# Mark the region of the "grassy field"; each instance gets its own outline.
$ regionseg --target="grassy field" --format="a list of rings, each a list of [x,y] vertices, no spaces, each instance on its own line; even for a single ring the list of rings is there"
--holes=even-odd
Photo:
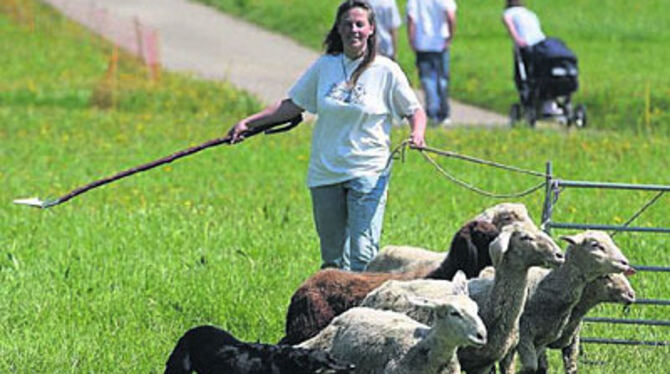
[[[166,74],[160,82],[149,82],[144,66],[122,54],[117,74],[105,79],[112,47],[30,1],[33,23],[0,12],[0,181],[0,335],[0,373],[159,373],[178,336],[198,323],[223,326],[243,340],[273,342],[281,338],[286,308],[293,290],[319,266],[318,247],[305,180],[311,128],[307,123],[289,134],[251,139],[241,145],[214,149],[90,192],[60,206],[42,211],[11,204],[12,199],[31,196],[55,197],[91,181],[221,135],[235,120],[259,107],[252,98],[226,85]],[[543,172],[546,160],[554,161],[556,175],[567,179],[668,184],[668,136],[589,131],[575,132],[461,129],[448,131],[431,129],[427,135],[430,145]],[[457,187],[443,178],[415,152],[410,152],[405,162],[394,166],[382,244],[408,244],[444,250],[461,223],[497,201]],[[653,195],[643,193],[569,190],[562,192],[554,218],[561,221],[622,223]],[[668,348],[591,346],[586,346],[587,359],[599,365],[583,366],[585,373],[660,373],[667,369]],[[540,182],[536,179],[452,160],[439,160],[450,172],[484,189],[502,193],[518,191]],[[669,239],[666,235],[620,234],[615,238],[634,264],[670,264]],[[669,333],[661,328],[587,326],[585,335],[670,341]],[[640,298],[667,297],[670,287],[664,276],[644,273],[631,278]],[[639,226],[670,226],[666,196],[636,221]],[[667,311],[661,307],[633,306],[627,317],[667,319]],[[526,203],[535,219],[541,215],[542,193],[515,200]],[[601,307],[593,315],[624,316],[619,307]],[[398,128],[392,136],[397,144],[408,132]],[[556,352],[551,353],[553,367],[558,367]]]
[[[541,1],[529,0],[526,4],[539,15],[545,32],[549,35],[562,38],[579,58],[581,87],[573,98],[574,103],[586,103],[590,125],[600,128],[670,132],[670,70],[665,62],[670,58],[670,15],[666,12],[660,12],[668,3],[664,0],[649,0],[632,3],[624,0],[599,1],[595,0],[572,1],[568,0]],[[512,78],[512,50],[509,38],[501,22],[503,0],[493,1],[459,1],[457,33],[452,51],[452,94],[455,98],[506,113],[512,103],[518,100]],[[339,0],[312,1],[308,0],[200,0],[264,26],[281,32],[314,49],[320,49],[323,38],[331,26]],[[417,77],[404,26],[400,31],[399,61],[411,78]],[[405,0],[396,2],[404,16]]]

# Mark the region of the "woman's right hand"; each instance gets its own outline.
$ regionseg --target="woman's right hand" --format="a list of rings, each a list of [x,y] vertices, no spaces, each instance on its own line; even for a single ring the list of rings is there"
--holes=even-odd
[[[247,124],[245,120],[242,120],[235,124],[228,132],[227,136],[230,137],[230,144],[238,143],[244,140],[243,134],[249,129]]]

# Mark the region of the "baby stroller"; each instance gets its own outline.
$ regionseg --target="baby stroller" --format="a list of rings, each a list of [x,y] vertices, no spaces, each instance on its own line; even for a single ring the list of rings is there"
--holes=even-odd
[[[560,39],[548,38],[530,47],[526,48],[515,48],[515,81],[521,103],[512,104],[510,111],[510,119],[512,124],[519,123],[524,117],[530,126],[534,127],[538,119],[546,118],[556,120],[560,123],[570,126],[585,127],[587,122],[585,105],[580,104],[573,108],[571,101],[571,95],[578,89],[578,72],[577,57]]]

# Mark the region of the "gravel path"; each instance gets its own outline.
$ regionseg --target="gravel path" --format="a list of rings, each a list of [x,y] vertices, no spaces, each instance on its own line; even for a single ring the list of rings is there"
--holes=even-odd
[[[319,53],[304,47],[285,37],[274,34],[195,2],[184,0],[92,0],[89,4],[94,3],[107,9],[113,14],[125,17],[136,17],[140,22],[156,28],[159,33],[162,63],[165,69],[177,72],[189,72],[206,79],[226,80],[237,86],[254,94],[264,102],[270,103],[284,98],[288,89],[307,67],[318,57]],[[507,124],[507,117],[452,100],[452,123],[493,126]]]

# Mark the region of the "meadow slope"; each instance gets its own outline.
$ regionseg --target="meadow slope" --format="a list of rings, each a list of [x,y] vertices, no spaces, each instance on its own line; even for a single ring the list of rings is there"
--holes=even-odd
[[[311,127],[307,122],[288,134],[255,137],[237,146],[220,147],[89,192],[53,209],[39,210],[11,204],[12,199],[31,196],[55,197],[88,182],[222,135],[235,120],[260,107],[250,96],[225,84],[166,74],[157,82],[148,81],[145,67],[121,52],[116,72],[107,73],[114,48],[33,1],[28,0],[22,18],[4,8],[0,15],[0,169],[0,318],[0,373],[160,373],[171,349],[181,333],[198,324],[218,324],[244,340],[274,342],[282,336],[286,308],[292,291],[319,266],[318,247],[305,180]],[[540,171],[550,159],[558,176],[567,179],[669,184],[667,167],[670,163],[668,136],[596,131],[561,132],[520,129],[430,129],[427,135],[431,146]],[[395,161],[382,244],[409,244],[443,251],[454,233],[465,220],[499,201],[466,190],[441,177],[416,151],[409,151],[404,162]],[[555,213],[559,221],[622,223],[653,196],[648,193],[592,191],[562,191]],[[638,373],[663,372],[667,365],[668,348],[588,346],[587,359],[600,364],[584,367],[586,373]],[[539,183],[538,179],[453,160],[439,159],[440,164],[454,175],[487,190],[503,193],[519,191]],[[621,233],[616,240],[635,264],[670,264],[668,236]],[[587,327],[585,335],[670,341],[664,328],[597,325]],[[663,276],[643,273],[631,278],[640,298],[668,297],[670,289]],[[660,319],[668,317],[663,307],[633,306],[627,315],[617,307],[600,307],[594,315]],[[641,226],[670,226],[667,195],[634,222]],[[520,199],[538,219],[544,194],[539,192]],[[395,145],[407,136],[407,129],[394,129],[393,138]],[[551,362],[556,368],[558,355],[552,351]]]

